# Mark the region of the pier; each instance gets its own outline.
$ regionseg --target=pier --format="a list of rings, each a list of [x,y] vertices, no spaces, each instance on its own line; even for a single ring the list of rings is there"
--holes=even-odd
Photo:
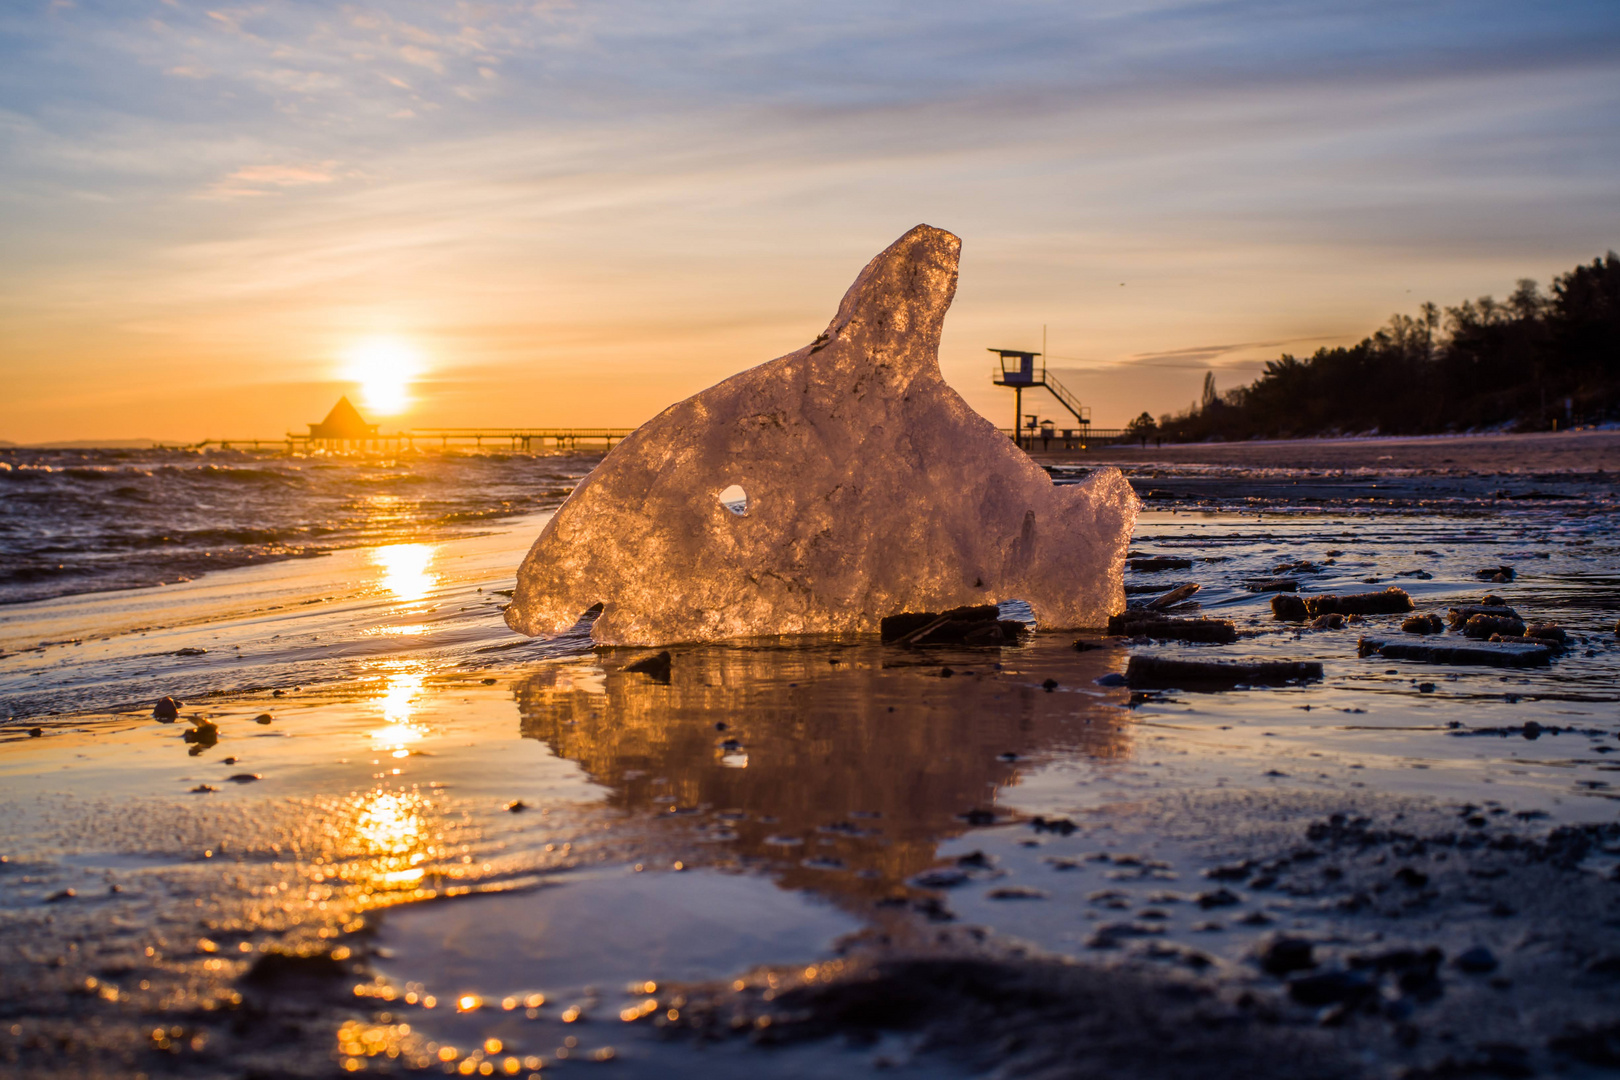
[[[203,449],[214,446],[225,450],[279,448],[289,453],[325,449],[354,450],[414,450],[421,444],[446,449],[454,445],[482,448],[487,444],[525,451],[543,448],[611,447],[631,434],[634,429],[620,428],[421,428],[389,433],[370,433],[332,437],[293,433],[277,438],[212,438],[174,448]]]

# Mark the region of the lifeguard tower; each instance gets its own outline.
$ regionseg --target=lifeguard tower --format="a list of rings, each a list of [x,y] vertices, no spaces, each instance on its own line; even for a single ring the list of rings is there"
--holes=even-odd
[[[992,373],[994,385],[1012,387],[1015,391],[1014,439],[1022,448],[1025,444],[1020,432],[1023,419],[1021,398],[1024,388],[1044,387],[1056,397],[1061,405],[1071,413],[1079,424],[1079,429],[1063,429],[1062,437],[1066,446],[1078,439],[1083,445],[1089,435],[1090,424],[1089,407],[1083,406],[1077,397],[1052,376],[1045,367],[1043,354],[1018,350],[988,348],[990,352],[999,354],[1000,368]],[[1057,437],[1055,425],[1047,421],[1039,425],[1041,437],[1047,440]],[[1036,435],[1037,423],[1032,415],[1029,426],[1031,448]],[[1038,366],[1036,359],[1043,360]]]

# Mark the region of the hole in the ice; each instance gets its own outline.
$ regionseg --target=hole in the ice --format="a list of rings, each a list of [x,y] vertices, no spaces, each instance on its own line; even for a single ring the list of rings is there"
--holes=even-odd
[[[998,605],[998,615],[1000,619],[1024,622],[1033,628],[1036,622],[1033,610],[1027,602],[1019,599],[1002,600]]]
[[[748,495],[740,485],[732,484],[719,493],[719,501],[725,508],[734,514],[741,516],[746,514],[748,509]]]

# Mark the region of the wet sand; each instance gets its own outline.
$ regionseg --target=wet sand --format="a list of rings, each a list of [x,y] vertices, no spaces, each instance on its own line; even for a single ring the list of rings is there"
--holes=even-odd
[[[543,645],[514,639],[499,625],[500,594],[538,522],[390,554],[367,551],[214,575],[184,586],[6,610],[0,686],[18,719],[1,729],[0,1055],[16,1076],[323,1076],[352,1071],[524,1075],[578,1067],[631,1076],[829,1075],[1447,1076],[1590,1072],[1614,1065],[1620,1033],[1620,844],[1613,775],[1620,746],[1620,549],[1609,496],[1594,488],[1577,500],[1475,500],[1460,508],[1307,501],[1150,503],[1132,547],[1193,562],[1188,570],[1132,574],[1132,587],[1199,582],[1193,613],[1233,619],[1240,640],[1221,647],[1038,633],[1020,648],[896,648],[868,638],[813,638],[674,647],[668,682],[627,668],[649,651],[594,649],[581,634]],[[1398,615],[1322,632],[1278,623],[1246,582],[1290,565],[1304,595],[1403,586],[1423,612],[1496,592],[1527,616],[1556,619],[1576,640],[1549,668],[1506,671],[1360,658],[1357,638],[1398,631]],[[1211,694],[1111,686],[1130,656],[1321,660],[1321,682]],[[187,698],[178,723],[154,722],[146,702],[161,688]],[[98,627],[78,644],[33,645],[77,625]],[[1507,563],[1515,580],[1482,585],[1475,570]]]

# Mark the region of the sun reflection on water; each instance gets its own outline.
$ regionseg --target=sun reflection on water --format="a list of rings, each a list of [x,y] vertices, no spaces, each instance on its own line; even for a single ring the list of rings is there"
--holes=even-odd
[[[424,599],[438,583],[438,577],[429,570],[435,553],[434,545],[418,543],[405,543],[379,547],[372,552],[372,559],[382,571],[381,585],[403,602],[414,602]]]
[[[377,751],[388,753],[397,759],[409,756],[409,744],[421,741],[425,733],[424,728],[412,720],[413,710],[422,692],[426,676],[424,672],[415,669],[394,671],[388,674],[384,690],[377,702],[386,724],[371,732],[370,737]]]

